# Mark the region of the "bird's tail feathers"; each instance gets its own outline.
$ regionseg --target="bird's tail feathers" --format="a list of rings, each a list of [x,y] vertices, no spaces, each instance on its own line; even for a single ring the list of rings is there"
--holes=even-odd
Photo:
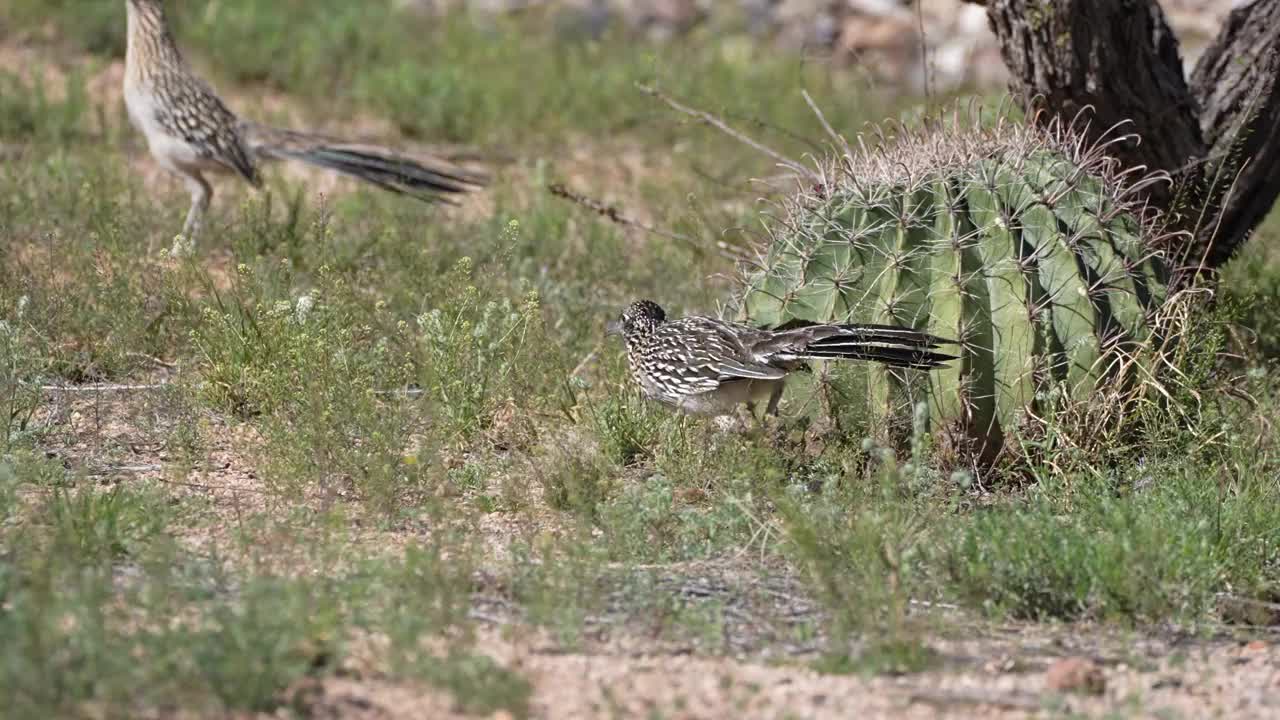
[[[806,359],[848,359],[874,361],[895,367],[930,369],[941,367],[948,361],[958,357],[935,351],[940,345],[954,343],[949,340],[913,329],[887,325],[865,324],[843,324],[832,326],[840,332],[808,342],[801,354]]]
[[[442,158],[406,154],[378,145],[345,141],[325,136],[246,123],[243,130],[256,156],[266,159],[296,160],[358,178],[383,189],[432,202],[450,202],[447,195],[471,192],[487,184],[488,179],[484,174],[462,167]]]
[[[847,342],[837,343],[821,341],[809,345],[799,356],[803,359],[819,360],[824,359],[848,359],[880,362],[888,366],[918,369],[932,369],[944,366],[947,361],[956,359],[956,356],[921,348],[870,344],[861,342]]]

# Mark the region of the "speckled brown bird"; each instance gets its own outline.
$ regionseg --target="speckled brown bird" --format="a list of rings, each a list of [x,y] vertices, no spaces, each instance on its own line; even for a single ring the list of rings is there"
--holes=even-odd
[[[359,178],[380,188],[429,201],[442,200],[444,194],[471,192],[484,184],[486,178],[442,159],[410,157],[381,146],[349,142],[314,134],[268,127],[239,119],[205,82],[192,73],[175,44],[165,14],[163,0],[126,0],[128,28],[124,95],[131,122],[146,136],[151,154],[162,167],[184,179],[192,200],[182,233],[190,240],[195,239],[213,195],[205,173],[236,174],[257,188],[262,184],[258,163],[264,160],[297,160]]]
[[[869,324],[789,324],[788,328],[768,329],[696,315],[668,321],[662,308],[650,300],[639,300],[626,308],[618,321],[610,323],[609,332],[623,335],[631,375],[646,396],[693,413],[728,415],[744,402],[753,412],[756,402],[767,398],[767,414],[775,416],[787,376],[803,367],[808,360],[848,359],[879,362],[893,367],[931,370],[956,357],[933,350],[951,341],[908,328]]]

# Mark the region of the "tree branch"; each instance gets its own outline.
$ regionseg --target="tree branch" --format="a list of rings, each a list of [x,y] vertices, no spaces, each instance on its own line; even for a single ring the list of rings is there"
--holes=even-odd
[[[1280,0],[1256,0],[1233,10],[1215,41],[1200,58],[1191,77],[1191,88],[1198,105],[1203,136],[1209,145],[1205,179],[1212,183],[1216,177],[1219,192],[1210,194],[1210,213],[1201,235],[1216,225],[1217,241],[1208,248],[1208,263],[1212,268],[1225,263],[1273,207],[1280,192],[1280,58]],[[1223,199],[1220,190],[1234,179],[1236,190]]]
[[[1094,140],[1118,122],[1131,121],[1125,129],[1142,138],[1112,146],[1110,152],[1125,165],[1169,172],[1175,186],[1157,185],[1146,190],[1146,199],[1165,211],[1178,228],[1194,231],[1193,246],[1185,248],[1187,258],[1215,267],[1226,261],[1273,205],[1280,190],[1280,178],[1274,170],[1280,157],[1276,51],[1280,46],[1280,0],[1257,0],[1232,12],[1225,28],[1198,64],[1191,85],[1187,84],[1176,40],[1156,0],[986,0],[988,18],[1011,74],[1011,91],[1029,111],[1035,105],[1067,119],[1089,105],[1093,110],[1087,134]]]
[[[1070,119],[1087,106],[1092,106],[1089,134],[1095,138],[1117,123],[1132,121],[1125,131],[1137,133],[1143,139],[1116,144],[1110,152],[1126,165],[1172,172],[1204,154],[1205,147],[1194,102],[1183,76],[1177,45],[1158,5],[1152,0],[1119,3],[1114,0],[1066,0],[1047,4],[1036,0],[994,0],[988,4],[989,21],[1000,42],[1002,55],[1011,72],[1011,90],[1028,110],[1037,102],[1052,113]],[[1151,200],[1166,208],[1171,200],[1169,187],[1152,190]]]

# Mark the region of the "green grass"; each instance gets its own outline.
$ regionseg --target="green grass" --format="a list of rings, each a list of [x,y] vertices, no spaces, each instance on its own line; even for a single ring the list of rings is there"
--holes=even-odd
[[[295,701],[286,691],[306,676],[333,672],[343,661],[349,646],[379,634],[391,642],[382,666],[365,670],[390,678],[418,679],[457,693],[462,706],[487,712],[501,707],[523,713],[528,695],[527,682],[473,648],[468,632],[469,568],[460,542],[449,542],[447,561],[439,545],[410,545],[399,558],[366,557],[345,552],[341,533],[312,551],[329,555],[343,552],[346,569],[317,575],[259,571],[227,573],[216,559],[217,547],[205,547],[214,558],[176,547],[169,532],[200,520],[201,509],[171,498],[159,487],[116,486],[107,490],[26,456],[13,455],[0,464],[0,503],[5,517],[20,520],[4,529],[0,593],[6,604],[0,622],[5,651],[0,667],[0,693],[12,718],[79,715],[96,702],[132,714],[182,707],[209,710],[270,710]],[[422,639],[443,634],[453,636],[444,655],[423,646]],[[33,505],[15,514],[15,486],[34,496]]]
[[[516,20],[459,13],[443,18],[392,11],[390,0],[354,4],[340,0],[284,0],[280,2],[194,2],[170,4],[180,43],[199,67],[211,66],[220,85],[287,90],[291,97],[322,104],[335,117],[357,112],[393,120],[405,136],[433,141],[476,142],[523,158],[532,147],[544,152],[587,136],[642,132],[672,143],[690,140],[682,121],[634,89],[636,83],[656,84],[677,95],[700,100],[747,127],[788,129],[789,145],[811,151],[822,149],[796,138],[821,138],[820,124],[797,95],[802,86],[823,102],[829,117],[843,127],[857,127],[847,119],[866,120],[865,82],[855,72],[833,72],[821,65],[750,42],[744,26],[706,28],[688,42],[654,45],[634,42],[616,29],[596,40],[569,31],[556,11],[533,10]],[[15,28],[53,22],[66,46],[123,58],[125,28],[123,3],[107,0],[48,3],[37,0],[16,0],[0,13]],[[788,88],[793,101],[761,103],[781,88]],[[732,148],[728,140],[706,136],[698,141]],[[555,78],[532,91],[530,78]]]
[[[828,386],[818,378],[799,381],[777,430],[727,434],[639,399],[603,324],[636,296],[660,299],[672,313],[711,309],[730,292],[729,264],[707,249],[712,239],[745,240],[760,234],[747,178],[770,172],[770,164],[643,97],[632,84],[647,81],[735,119],[796,156],[809,146],[761,124],[822,138],[798,91],[807,86],[840,129],[911,106],[866,93],[859,79],[746,43],[732,31],[671,45],[550,40],[551,17],[495,22],[359,17],[349,2],[183,3],[178,34],[197,58],[219,58],[219,86],[286,92],[320,124],[358,112],[391,119],[408,138],[467,141],[517,156],[490,190],[492,208],[456,215],[362,190],[323,198],[274,174],[266,194],[245,195],[221,181],[207,235],[193,260],[164,256],[187,205],[178,186],[149,187],[121,158],[141,147],[117,108],[96,105],[81,74],[54,88],[13,73],[0,76],[0,180],[0,679],[0,702],[16,717],[308,711],[307,684],[340,675],[441,689],[466,713],[531,712],[531,681],[490,653],[471,611],[482,599],[507,608],[515,625],[542,628],[564,649],[630,633],[696,643],[702,652],[737,652],[722,639],[741,599],[728,590],[701,600],[674,593],[671,579],[726,565],[758,577],[793,575],[817,610],[794,631],[816,645],[822,671],[909,672],[933,666],[936,622],[912,600],[950,602],[982,617],[1148,624],[1212,622],[1216,593],[1280,599],[1280,487],[1277,478],[1276,270],[1266,250],[1280,234],[1275,216],[1227,273],[1219,309],[1206,312],[1190,347],[1217,348],[1245,325],[1263,341],[1238,359],[1190,352],[1188,391],[1140,419],[1141,435],[1083,453],[1050,432],[1016,479],[943,470],[925,437],[896,455],[871,443],[866,418],[838,411],[838,430],[810,419]],[[0,9],[5,34],[53,23],[47,53],[120,55],[122,3],[14,1]],[[545,193],[545,182],[562,178],[702,243],[697,247],[626,231]],[[107,396],[44,392],[42,385],[90,381],[164,383],[166,388]],[[236,493],[210,491],[226,462],[253,474]],[[139,459],[161,465],[160,477],[102,470]],[[529,77],[558,79],[531,90]]]

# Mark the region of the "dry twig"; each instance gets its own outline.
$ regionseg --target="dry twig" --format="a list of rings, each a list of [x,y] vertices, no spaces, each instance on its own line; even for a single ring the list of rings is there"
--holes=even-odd
[[[85,393],[119,392],[130,391],[145,391],[161,389],[170,386],[169,382],[148,384],[109,384],[65,385],[41,385],[40,390],[50,392]]]
[[[677,111],[695,118],[713,127],[775,160],[779,163],[814,182],[820,182],[824,179],[813,170],[796,161],[789,158],[729,126],[719,118],[709,113],[686,106],[657,89],[643,84],[636,85],[643,92],[659,99]]]
[[[685,243],[699,253],[705,252],[705,247],[693,237],[658,228],[635,219],[625,214],[615,206],[604,203],[576,192],[559,183],[548,184],[548,192],[591,210],[617,224],[635,228],[645,232]],[[719,241],[715,242],[717,255],[736,262],[741,259],[741,255],[737,253],[726,243]]]

